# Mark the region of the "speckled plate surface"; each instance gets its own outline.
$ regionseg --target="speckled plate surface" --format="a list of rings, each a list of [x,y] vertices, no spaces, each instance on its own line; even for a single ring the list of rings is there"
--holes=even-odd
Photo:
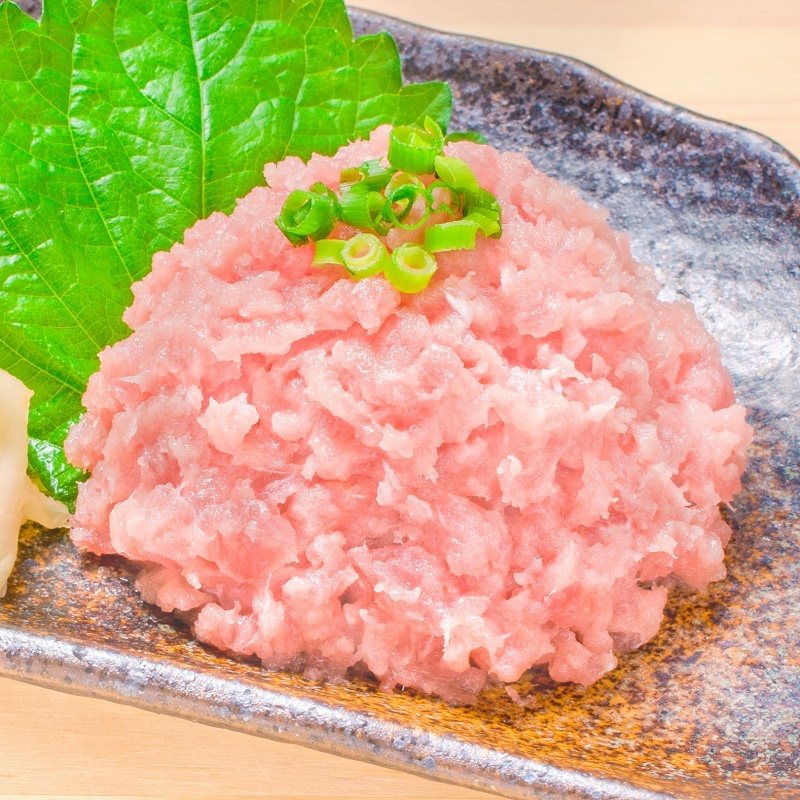
[[[539,167],[578,187],[586,197],[610,208],[613,225],[630,233],[636,257],[655,264],[669,292],[688,295],[721,345],[741,400],[748,405],[756,437],[744,490],[728,514],[735,533],[726,558],[730,577],[701,597],[680,590],[672,595],[660,635],[640,651],[621,657],[619,667],[590,689],[553,685],[544,675],[532,674],[516,689],[530,700],[528,709],[514,705],[500,687],[486,691],[475,708],[451,708],[436,700],[403,693],[386,696],[365,680],[342,686],[322,685],[286,673],[266,673],[255,662],[230,659],[194,642],[179,622],[144,605],[133,590],[129,573],[122,561],[79,556],[62,532],[24,531],[18,568],[0,605],[0,674],[307,745],[517,797],[556,798],[799,798],[800,794],[800,288],[800,164],[778,146],[757,135],[702,118],[643,95],[582,64],[535,51],[439,34],[365,13],[353,13],[358,32],[388,28],[398,40],[408,80],[448,79],[456,95],[454,129],[476,128],[501,148],[525,150]]]

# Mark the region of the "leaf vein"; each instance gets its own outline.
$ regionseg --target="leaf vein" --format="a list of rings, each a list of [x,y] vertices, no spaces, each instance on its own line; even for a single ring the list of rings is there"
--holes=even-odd
[[[71,120],[67,127],[69,132],[70,140],[82,176],[88,189],[104,229],[113,249],[122,265],[129,280],[133,282],[133,273],[124,259],[116,241],[110,231],[102,209],[96,194],[94,186],[87,174],[78,148],[75,139],[73,126]],[[68,98],[73,98],[75,71],[75,51],[77,44],[77,40],[73,45],[70,57],[72,67],[69,78]],[[114,9],[114,19],[116,19],[117,7],[115,4]]]
[[[205,191],[206,179],[206,127],[207,121],[206,117],[207,111],[202,82],[200,76],[200,61],[197,50],[198,46],[194,28],[192,12],[187,2],[187,18],[188,28],[192,44],[192,57],[195,73],[195,79],[198,90],[198,106],[200,110],[199,131],[200,155],[200,170],[198,216],[202,218],[207,216]]]

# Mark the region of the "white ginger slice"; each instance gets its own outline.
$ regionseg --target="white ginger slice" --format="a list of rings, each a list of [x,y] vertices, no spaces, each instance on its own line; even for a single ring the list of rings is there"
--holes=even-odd
[[[32,393],[21,381],[0,369],[0,598],[5,594],[6,582],[16,560],[19,530],[22,523],[29,519],[51,528],[64,526],[68,519],[68,512],[63,504],[42,494],[27,475],[27,427],[29,403]]]

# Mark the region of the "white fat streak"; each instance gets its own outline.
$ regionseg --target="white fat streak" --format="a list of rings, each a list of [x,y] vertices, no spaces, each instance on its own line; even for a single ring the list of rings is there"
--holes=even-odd
[[[441,625],[443,633],[443,646],[446,650],[449,646],[452,630],[460,623],[453,617],[447,616],[442,621]]]
[[[392,600],[396,602],[404,602],[414,604],[419,601],[421,594],[421,587],[416,587],[413,589],[406,589],[402,587],[388,585],[383,582],[377,582],[372,589],[376,593],[383,593]]]
[[[197,573],[193,572],[189,572],[185,574],[186,582],[193,588],[198,590],[202,588],[202,583]]]
[[[387,424],[383,429],[382,437],[378,446],[385,452],[391,455],[396,455],[401,458],[411,458],[414,454],[414,448],[412,440],[408,432],[395,429],[391,424]]]
[[[612,411],[617,405],[619,399],[619,395],[614,395],[604,401],[593,406],[587,409],[587,417],[593,421],[600,421]]]
[[[444,295],[448,303],[451,307],[465,322],[468,328],[470,326],[473,320],[473,313],[468,302],[463,298],[453,294],[449,291],[445,291]]]
[[[29,401],[32,394],[19,380],[0,369],[0,597],[5,593],[6,582],[16,559],[19,529],[23,521],[30,519],[48,527],[61,527],[67,523],[68,515],[66,508],[60,503],[41,494],[26,474],[27,460],[27,426]]]
[[[376,500],[379,506],[390,506],[402,499],[402,486],[395,472],[385,460],[383,463],[384,471],[384,478],[378,485],[376,495]]]
[[[433,520],[433,512],[429,503],[412,494],[408,494],[406,501],[406,505],[409,517],[413,521],[417,523],[424,523]]]
[[[551,385],[558,393],[563,393],[561,380],[573,379],[586,384],[591,383],[591,377],[585,375],[578,370],[573,362],[561,354],[555,354],[550,361],[551,367],[540,369],[538,374],[543,383]]]

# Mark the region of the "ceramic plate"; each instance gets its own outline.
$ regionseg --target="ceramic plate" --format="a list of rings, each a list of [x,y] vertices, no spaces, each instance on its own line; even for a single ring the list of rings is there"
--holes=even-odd
[[[318,684],[290,674],[265,672],[253,661],[231,659],[195,643],[179,622],[144,605],[133,590],[130,575],[120,560],[79,556],[61,532],[24,531],[18,569],[0,606],[0,674],[294,742],[515,797],[560,798],[746,798],[797,798],[800,769],[800,496],[800,164],[777,145],[755,134],[702,118],[637,92],[580,63],[546,53],[436,33],[366,13],[353,13],[357,32],[388,28],[399,44],[408,80],[442,79],[451,82],[456,99],[453,129],[475,128],[500,148],[524,150],[540,168],[578,187],[585,197],[610,209],[612,225],[629,232],[636,257],[656,265],[668,293],[688,296],[718,341],[757,434],[743,490],[728,515],[735,533],[726,558],[730,576],[701,596],[679,590],[671,596],[661,633],[640,651],[621,657],[619,667],[589,689],[554,685],[541,674],[530,674],[516,690],[530,698],[529,708],[515,706],[500,687],[487,691],[473,708],[451,708],[437,700],[404,693],[382,694],[367,680],[340,687]]]

